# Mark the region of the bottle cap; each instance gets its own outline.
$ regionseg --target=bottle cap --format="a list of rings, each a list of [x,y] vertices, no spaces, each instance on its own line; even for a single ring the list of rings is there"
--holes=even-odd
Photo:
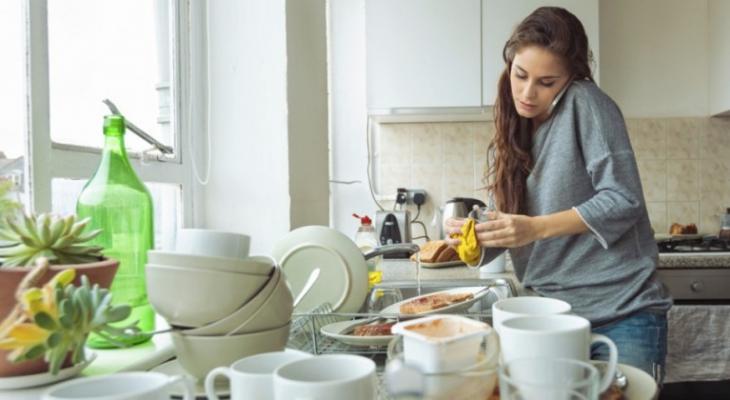
[[[124,135],[125,129],[125,121],[123,116],[114,114],[112,115],[108,115],[104,117],[104,123],[103,130],[105,135],[119,136]]]
[[[352,215],[356,218],[360,219],[362,225],[370,225],[372,224],[372,220],[366,215],[365,215],[361,217],[358,215],[354,213]]]

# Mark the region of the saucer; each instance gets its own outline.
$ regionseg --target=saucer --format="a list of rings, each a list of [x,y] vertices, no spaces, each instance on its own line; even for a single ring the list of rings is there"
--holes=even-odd
[[[159,372],[171,376],[184,375],[188,375],[180,365],[177,359],[173,359],[157,366],[151,369],[150,371]],[[221,379],[217,379],[215,383],[215,391],[217,396],[221,397],[230,395],[230,388],[227,380]],[[195,381],[195,395],[196,399],[207,399],[203,381]],[[183,398],[184,396],[183,386],[179,385],[172,385],[169,390],[169,394],[174,398]]]
[[[55,376],[49,372],[27,375],[0,378],[0,390],[8,390],[28,388],[56,383],[76,376],[96,358],[96,353],[91,352],[87,352],[86,360],[76,365],[61,369]]]

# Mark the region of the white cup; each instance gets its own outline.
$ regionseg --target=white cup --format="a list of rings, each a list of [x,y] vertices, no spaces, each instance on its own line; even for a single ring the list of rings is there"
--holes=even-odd
[[[273,375],[274,370],[288,363],[306,358],[310,358],[311,354],[294,350],[287,350],[279,352],[264,353],[244,358],[235,362],[229,367],[217,367],[208,374],[205,380],[205,386],[206,396],[212,400],[218,400],[215,388],[215,379],[220,376],[226,376],[230,382],[231,400],[274,400]]]
[[[235,258],[239,259],[248,257],[250,245],[250,236],[242,234],[205,229],[179,229],[177,233],[175,245],[175,251],[179,253],[207,256]]]
[[[319,356],[292,362],[276,369],[274,373],[274,388],[276,400],[373,400],[376,394],[375,363],[371,360],[362,356],[339,354],[332,354]]]
[[[184,400],[191,400],[195,399],[195,390],[193,382],[188,377],[178,376],[170,376],[156,372],[127,372],[102,376],[79,378],[56,385],[46,390],[42,396],[42,400],[166,400],[170,399],[169,386],[177,384],[184,384]]]
[[[590,358],[590,348],[593,343],[605,343],[609,349],[609,363],[599,386],[601,392],[607,389],[613,381],[618,357],[618,351],[612,340],[605,336],[591,333],[590,323],[587,319],[573,315],[549,315],[544,316],[516,317],[503,322],[500,337],[502,360],[505,365],[514,359],[529,358],[562,358],[588,362]]]
[[[506,252],[502,252],[501,254],[485,265],[480,268],[480,274],[484,274],[501,273],[505,271],[506,263]]]
[[[571,305],[564,301],[551,298],[535,296],[523,296],[519,297],[512,297],[495,302],[492,306],[493,328],[501,335],[501,327],[504,321],[512,318],[526,316],[538,316],[545,315],[566,314],[571,312]]]

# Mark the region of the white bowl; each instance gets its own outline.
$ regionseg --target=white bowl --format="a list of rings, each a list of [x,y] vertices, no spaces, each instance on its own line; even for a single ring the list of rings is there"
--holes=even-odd
[[[208,229],[181,229],[177,231],[175,247],[176,252],[181,252],[207,256],[235,258],[244,258],[248,256],[250,244],[250,236],[237,233],[220,231]]]
[[[215,367],[231,365],[235,361],[251,355],[275,351],[280,351],[284,349],[289,336],[290,322],[282,326],[269,330],[251,333],[227,336],[200,336],[182,335],[173,331],[171,337],[180,364],[187,373],[200,380],[202,379]]]
[[[221,319],[231,314],[254,296],[265,284],[269,280],[269,276],[261,275],[253,275],[198,269],[184,268],[151,264],[147,264],[145,270],[149,302],[157,312],[172,325],[191,327],[198,327]]]
[[[194,335],[201,336],[220,335],[252,332],[269,329],[280,326],[290,320],[292,313],[292,299],[281,270],[276,268],[264,287],[248,302],[228,316],[210,324],[193,329],[180,331],[185,335]]]
[[[272,258],[263,256],[254,256],[242,259],[206,256],[156,250],[149,250],[147,254],[148,258],[148,263],[152,264],[178,267],[183,268],[205,269],[223,272],[229,272],[242,273],[256,275],[270,275],[271,271],[275,266],[275,262]]]

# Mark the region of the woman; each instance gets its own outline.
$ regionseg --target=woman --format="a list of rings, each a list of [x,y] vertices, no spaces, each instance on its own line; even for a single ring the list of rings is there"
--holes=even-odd
[[[498,212],[487,213],[490,221],[476,224],[477,237],[483,249],[480,265],[491,261],[506,248],[510,253],[516,274],[524,286],[542,295],[568,301],[576,313],[590,320],[594,331],[608,336],[618,345],[620,362],[640,367],[661,381],[666,352],[667,312],[673,302],[655,277],[657,250],[645,205],[635,159],[621,113],[615,103],[594,84],[591,73],[588,41],[582,25],[573,14],[561,8],[545,7],[536,10],[518,25],[502,51],[506,67],[500,79],[495,109],[496,134],[489,146],[488,191]],[[606,358],[606,345],[591,350],[593,358]],[[451,220],[447,222],[449,233],[458,233],[462,222]],[[457,245],[459,240],[449,240],[450,245]]]

